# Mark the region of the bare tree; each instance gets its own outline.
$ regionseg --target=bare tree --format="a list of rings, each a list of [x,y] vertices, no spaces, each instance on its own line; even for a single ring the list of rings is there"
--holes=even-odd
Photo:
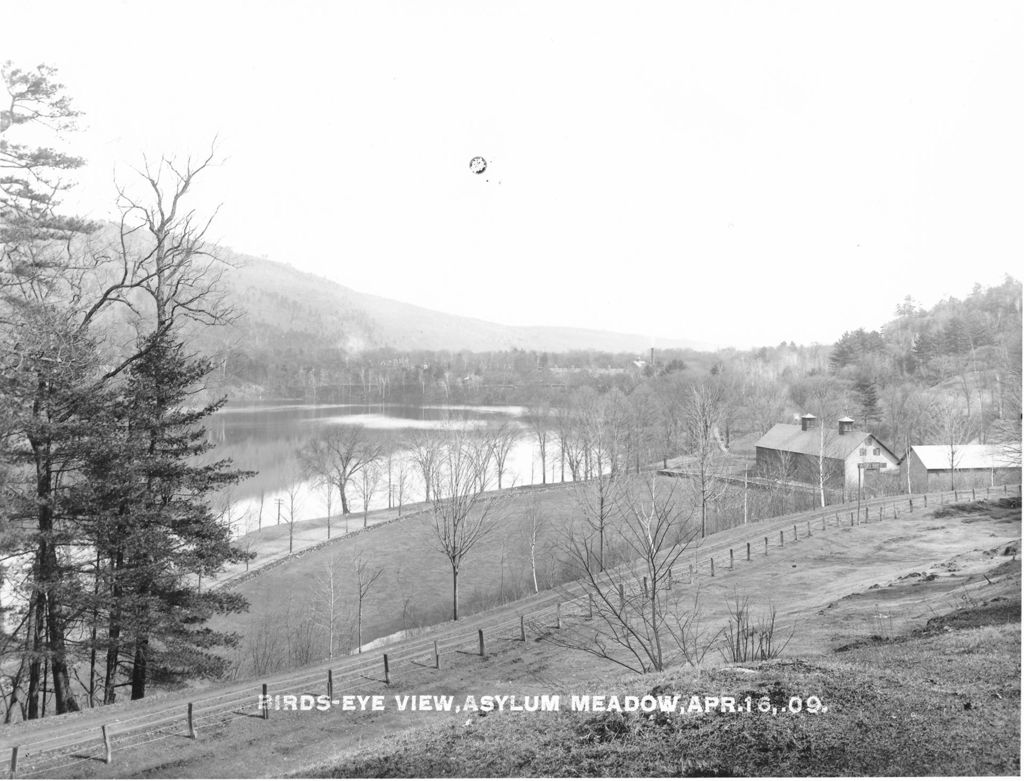
[[[534,593],[539,593],[539,587],[537,575],[537,551],[539,535],[546,525],[540,509],[540,504],[536,496],[532,496],[528,504],[526,513],[528,524],[527,531],[532,581]]]
[[[721,450],[716,431],[724,403],[721,387],[711,384],[694,385],[685,407],[684,426],[687,437],[688,450],[693,459],[693,466],[695,481],[695,500],[700,506],[700,535],[703,539],[707,534],[707,515],[709,505],[722,495],[725,484],[719,479],[723,470]]]
[[[947,448],[946,459],[950,472],[950,489],[956,489],[956,474],[963,456],[963,445],[967,444],[974,429],[973,421],[953,399],[941,398],[932,405],[933,419],[933,437],[937,439]]]
[[[492,530],[502,504],[499,497],[484,498],[480,485],[481,466],[476,457],[476,452],[463,433],[449,432],[441,453],[438,465],[432,476],[432,497],[430,509],[433,526],[440,550],[448,559],[452,574],[453,621],[459,619],[459,574],[464,559]]]
[[[593,608],[594,622],[591,627],[553,638],[552,642],[579,649],[639,673],[663,670],[684,655],[678,644],[686,635],[678,629],[681,618],[680,591],[672,592],[671,572],[694,535],[687,526],[693,511],[680,501],[677,482],[669,481],[667,490],[660,490],[656,478],[634,477],[624,497],[624,513],[617,529],[629,562],[618,569],[601,572],[596,565],[595,536],[589,527],[571,530],[566,549]]]
[[[374,584],[384,572],[383,568],[375,568],[360,556],[355,560],[355,569],[357,581],[357,645],[358,653],[362,653],[362,621],[364,602],[368,597]]]
[[[398,516],[401,517],[403,510],[405,495],[409,485],[409,471],[410,465],[407,458],[401,456],[396,462],[394,469],[394,474],[393,485],[395,497],[394,498],[397,502]]]
[[[435,481],[439,461],[441,457],[441,437],[438,432],[428,431],[418,431],[413,434],[410,441],[411,459],[418,469],[423,480],[425,495],[424,501],[430,502],[432,487]]]
[[[494,462],[497,481],[497,488],[501,491],[503,478],[508,470],[508,459],[520,436],[519,429],[513,421],[505,421],[488,432],[491,452],[491,456]]]
[[[543,484],[547,484],[547,466],[548,444],[551,432],[552,418],[552,409],[550,404],[545,400],[530,407],[528,414],[529,425],[537,443],[541,461],[542,479]]]
[[[381,449],[364,427],[359,426],[343,425],[330,428],[321,437],[309,441],[301,450],[299,455],[300,461],[307,473],[319,475],[331,482],[340,495],[343,515],[350,514],[347,492],[347,487],[363,465],[379,459]]]
[[[368,526],[368,511],[371,503],[378,490],[382,476],[381,466],[378,460],[374,459],[363,464],[358,471],[356,478],[357,492],[361,501],[363,516],[363,529]]]
[[[831,453],[835,441],[838,436],[838,430],[833,423],[838,420],[850,403],[844,388],[841,384],[832,378],[824,377],[812,377],[803,382],[798,388],[791,389],[794,400],[806,410],[816,416],[816,426],[818,438],[818,450],[814,465],[814,481],[817,485],[820,506],[825,507],[827,503],[826,487],[840,476],[835,457]]]
[[[297,478],[290,481],[286,492],[289,510],[288,517],[289,539],[289,555],[293,552],[294,527],[301,504],[300,500],[302,488],[302,484]]]
[[[323,569],[317,576],[315,584],[314,597],[317,608],[316,614],[319,626],[326,632],[328,640],[328,659],[334,658],[339,629],[343,621],[344,608],[346,604],[342,597],[342,584],[337,572],[340,557],[335,557],[327,561]]]

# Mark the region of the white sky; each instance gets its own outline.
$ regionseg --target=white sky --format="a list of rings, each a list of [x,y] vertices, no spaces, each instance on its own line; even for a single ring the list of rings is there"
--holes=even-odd
[[[846,329],[881,326],[908,292],[925,305],[1020,272],[1024,207],[1024,4],[1017,2],[676,2],[672,3],[424,2],[20,2],[0,0],[0,60],[55,65],[86,118],[87,130],[74,141],[91,162],[76,198],[94,217],[112,216],[113,179],[147,154],[202,152],[216,134],[225,163],[203,183],[202,204],[224,204],[214,229],[218,239],[240,251],[284,261],[365,292],[505,323],[591,327],[741,346],[834,340]],[[470,174],[467,162],[476,154],[489,159],[485,175]]]

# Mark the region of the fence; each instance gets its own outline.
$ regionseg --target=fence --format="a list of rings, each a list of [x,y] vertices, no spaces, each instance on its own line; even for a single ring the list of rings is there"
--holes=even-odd
[[[10,778],[51,777],[70,774],[84,763],[113,762],[119,750],[143,746],[163,739],[200,740],[205,731],[244,718],[272,719],[272,707],[282,696],[323,695],[333,698],[335,690],[354,683],[390,686],[395,669],[405,665],[441,670],[443,657],[486,656],[486,640],[527,641],[527,627],[560,629],[566,619],[594,617],[592,596],[578,581],[553,591],[523,600],[507,618],[482,615],[440,628],[426,636],[391,644],[381,656],[364,654],[258,682],[240,684],[174,704],[140,701],[141,709],[119,720],[94,718],[92,713],[81,714],[82,725],[70,724],[65,728],[42,721],[23,728],[26,732],[38,726],[37,734],[9,735],[4,741],[10,750]],[[688,564],[689,584],[704,574],[716,578],[715,559],[719,560],[719,575],[727,559],[729,571],[769,555],[771,550],[834,528],[848,527],[898,518],[901,512],[932,509],[950,502],[1020,493],[1020,485],[981,489],[972,489],[873,499],[860,503],[826,507],[722,531],[696,550],[693,561]],[[621,601],[626,599],[625,565],[602,574],[617,585]],[[629,582],[630,598],[647,585]],[[751,556],[763,540],[764,555]],[[778,545],[769,544],[777,532]],[[507,606],[495,612],[511,613]]]

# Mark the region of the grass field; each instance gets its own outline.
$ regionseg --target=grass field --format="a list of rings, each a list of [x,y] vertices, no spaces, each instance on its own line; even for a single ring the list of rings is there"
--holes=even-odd
[[[364,600],[362,634],[364,645],[369,640],[450,620],[452,607],[451,570],[447,558],[440,552],[429,512],[420,512],[393,522],[341,537],[329,545],[294,556],[287,562],[270,567],[232,587],[250,601],[249,613],[215,618],[215,628],[242,633],[244,639],[236,652],[238,675],[306,664],[328,656],[327,605],[329,598],[329,570],[333,568],[336,599],[335,651],[345,653],[356,647],[357,561],[364,561],[370,571],[381,569],[383,573]],[[533,578],[530,556],[531,514],[540,518],[536,549],[537,584],[543,591],[574,577],[565,562],[564,541],[571,524],[579,521],[582,512],[572,492],[586,489],[572,483],[534,492],[510,494],[496,515],[492,530],[465,559],[460,572],[460,615],[465,615],[533,593]],[[657,483],[660,496],[673,491],[687,515],[691,509],[685,481],[661,477]]]
[[[781,660],[713,670],[698,680],[686,672],[593,682],[588,690],[620,694],[693,695],[733,695],[738,701],[767,699],[779,713],[705,713],[681,715],[630,713],[504,713],[457,724],[437,725],[409,732],[381,747],[313,773],[323,777],[683,776],[825,776],[1018,775],[1020,771],[1020,562],[1015,562],[1017,595],[934,618],[925,630],[894,639],[866,641],[831,656],[808,660]],[[816,695],[828,711],[789,713],[791,697],[807,698]]]

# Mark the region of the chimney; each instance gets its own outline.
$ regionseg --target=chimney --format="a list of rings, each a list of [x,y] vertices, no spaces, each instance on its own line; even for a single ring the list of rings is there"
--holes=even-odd
[[[838,432],[840,435],[844,435],[852,431],[854,423],[853,419],[847,416],[844,416],[838,420]]]
[[[807,413],[801,416],[801,431],[807,431],[815,427],[817,419],[813,414]]]

